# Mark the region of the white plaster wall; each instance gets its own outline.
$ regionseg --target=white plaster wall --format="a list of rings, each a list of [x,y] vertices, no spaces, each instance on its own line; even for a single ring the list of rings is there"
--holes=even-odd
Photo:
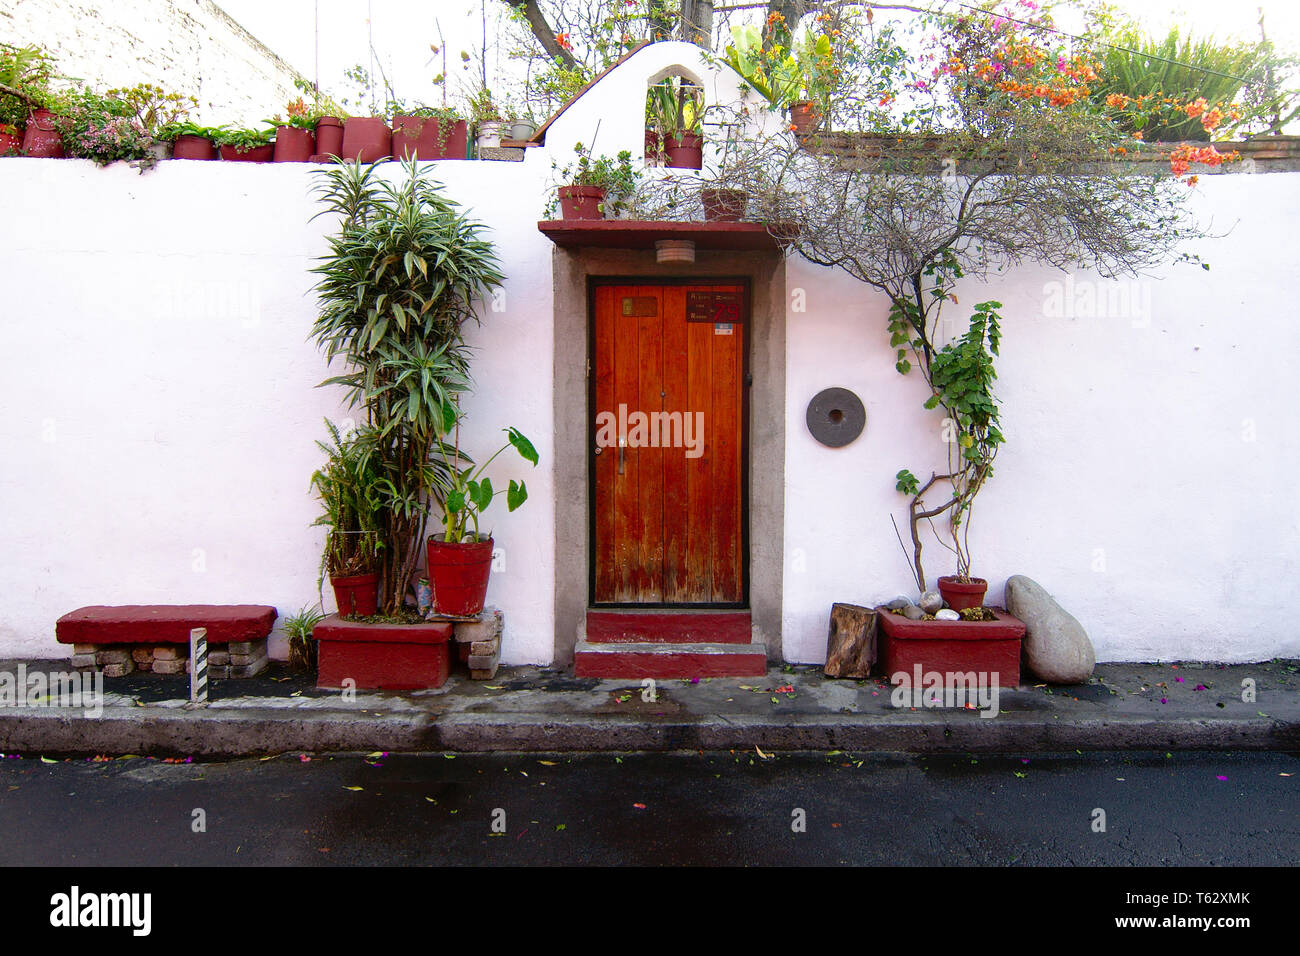
[[[193,115],[196,120],[213,125],[226,123],[256,125],[265,118],[284,111],[285,105],[299,95],[292,83],[297,72],[245,30],[211,0],[0,0],[0,40],[18,46],[36,44],[57,56],[56,69],[63,74],[101,88],[126,87],[149,81],[167,90],[194,96],[199,104]]]
[[[1005,322],[998,386],[1007,443],[999,453],[995,474],[977,501],[971,535],[975,572],[990,581],[990,599],[1000,603],[1006,577],[1019,572],[1038,580],[1088,629],[1100,660],[1195,659],[1245,661],[1300,654],[1299,604],[1294,587],[1300,568],[1300,505],[1292,488],[1300,462],[1300,437],[1288,395],[1300,346],[1300,312],[1289,289],[1299,270],[1293,233],[1300,216],[1300,175],[1274,174],[1200,177],[1195,206],[1223,237],[1194,246],[1212,268],[1178,265],[1132,287],[1138,307],[1106,314],[1050,316],[1046,284],[1065,281],[1062,273],[1034,267],[957,288],[959,329],[977,301],[1000,300]],[[896,471],[907,466],[923,479],[945,462],[939,414],[920,408],[927,393],[917,372],[899,377],[885,329],[887,302],[840,272],[795,260],[788,263],[787,286],[807,294],[807,311],[788,318],[785,650],[792,661],[823,662],[830,603],[869,603],[916,591],[888,516],[892,515],[908,541],[904,497],[894,490]],[[825,449],[810,437],[803,419],[809,399],[827,385],[852,388],[869,411],[866,434],[845,449]],[[926,539],[927,578],[954,572],[949,553]],[[1090,274],[1074,276],[1074,302],[1085,288],[1103,294],[1117,287]]]
[[[315,312],[307,269],[325,247],[326,220],[312,222],[308,167],[168,161],[149,173],[68,160],[0,159],[0,316],[9,358],[0,385],[0,594],[0,656],[63,656],[52,630],[60,613],[91,603],[258,602],[290,613],[314,599],[321,537],[306,481],[320,462],[321,417],[342,415],[336,391],[313,387],[329,373],[308,335]],[[1007,575],[1026,572],[1050,589],[1089,629],[1101,660],[1193,658],[1244,660],[1300,654],[1293,595],[1300,514],[1290,483],[1300,469],[1300,441],[1284,395],[1300,342],[1290,285],[1297,271],[1292,229],[1300,217],[1300,174],[1202,176],[1195,195],[1203,216],[1230,235],[1198,245],[1213,271],[1181,266],[1136,288],[1151,306],[1137,314],[1051,317],[1043,288],[1063,275],[1036,268],[958,289],[957,320],[987,297],[1004,302],[1005,334],[999,370],[1007,443],[977,508],[972,536],[976,565],[998,602]],[[924,412],[922,380],[897,376],[884,330],[885,301],[845,275],[795,259],[788,263],[787,290],[806,296],[806,312],[788,311],[784,648],[789,661],[820,662],[832,601],[871,602],[909,591],[909,568],[888,520],[906,515],[893,475],[905,466],[922,475],[944,462],[937,414]],[[563,164],[601,119],[600,152],[639,148],[645,78],[691,53],[662,44],[638,53],[565,113],[524,163],[440,162],[434,168],[452,196],[489,224],[507,275],[505,307],[474,330],[476,391],[469,403],[472,455],[491,453],[504,425],[519,426],[540,448],[542,465],[527,472],[531,501],[514,515],[494,509],[493,529],[504,552],[488,597],[506,610],[506,663],[547,663],[553,647],[552,247],[537,231],[553,157]],[[824,449],[808,436],[803,418],[809,398],[831,384],[857,390],[869,409],[866,435],[843,450]],[[944,551],[931,542],[926,549],[930,578],[951,570]],[[521,472],[517,459],[502,457],[492,476],[499,485]]]
[[[5,210],[0,236],[0,317],[8,358],[0,386],[0,536],[1,656],[64,656],[53,637],[56,617],[82,605],[146,603],[266,603],[287,614],[314,602],[323,529],[309,527],[320,509],[308,490],[309,475],[321,462],[322,417],[343,418],[339,390],[315,387],[331,373],[308,335],[316,312],[308,269],[325,248],[326,219],[314,221],[307,165],[166,162],[143,176],[121,164],[103,170],[84,160],[0,159],[0,192]],[[443,162],[435,170],[451,195],[487,223],[507,275],[503,312],[484,311],[482,327],[471,331],[476,391],[465,407],[471,424],[466,450],[481,461],[495,449],[503,426],[515,425],[534,441],[542,457],[537,469],[504,454],[489,472],[500,488],[512,477],[526,477],[531,500],[512,515],[500,504],[488,514],[502,552],[488,598],[507,612],[503,659],[510,663],[548,661],[553,641],[553,570],[551,246],[537,231],[542,164]]]

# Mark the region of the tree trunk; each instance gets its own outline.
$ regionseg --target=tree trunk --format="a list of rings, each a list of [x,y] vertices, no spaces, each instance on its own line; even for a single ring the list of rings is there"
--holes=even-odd
[[[714,0],[682,0],[683,26],[683,39],[707,49],[712,49],[714,9]]]
[[[572,69],[578,65],[577,60],[559,44],[556,33],[547,20],[539,4],[539,0],[502,0],[509,6],[523,11],[533,34],[548,56],[562,67]]]
[[[835,603],[832,607],[828,634],[827,655],[824,672],[829,677],[863,678],[868,677],[876,659],[877,647],[877,625],[876,612],[872,609],[849,604]]]

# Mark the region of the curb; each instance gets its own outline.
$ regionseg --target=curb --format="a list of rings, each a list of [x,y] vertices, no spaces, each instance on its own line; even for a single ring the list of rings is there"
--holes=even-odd
[[[1223,718],[1160,720],[1141,718],[1021,719],[1011,715],[991,719],[923,713],[849,720],[831,715],[792,715],[779,719],[713,715],[694,721],[657,721],[601,716],[447,714],[437,718],[424,714],[359,715],[354,711],[324,710],[286,714],[278,708],[238,708],[223,712],[178,710],[142,715],[138,709],[112,707],[95,720],[69,709],[7,709],[0,713],[0,753],[72,755],[119,754],[237,758],[295,751],[312,752],[386,751],[391,752],[597,752],[723,750],[801,751],[839,749],[854,752],[968,753],[1055,753],[1071,751],[1184,751],[1191,750],[1300,751],[1300,721]]]

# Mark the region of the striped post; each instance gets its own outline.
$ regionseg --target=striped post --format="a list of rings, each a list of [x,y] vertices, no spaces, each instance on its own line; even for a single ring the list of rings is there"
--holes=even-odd
[[[190,685],[190,702],[206,704],[208,697],[208,666],[207,633],[206,628],[195,628],[190,630],[190,660],[191,664]]]

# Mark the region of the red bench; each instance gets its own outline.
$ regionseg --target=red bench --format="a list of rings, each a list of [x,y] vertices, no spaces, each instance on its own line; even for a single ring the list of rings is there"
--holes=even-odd
[[[278,614],[274,607],[255,605],[134,605],[126,606],[90,606],[68,613],[56,621],[56,641],[74,646],[72,665],[78,668],[100,668],[108,677],[123,676],[136,670],[175,675],[188,670],[188,653],[191,628],[206,628],[209,651],[209,675],[212,679],[255,676],[267,667],[267,640]]]

